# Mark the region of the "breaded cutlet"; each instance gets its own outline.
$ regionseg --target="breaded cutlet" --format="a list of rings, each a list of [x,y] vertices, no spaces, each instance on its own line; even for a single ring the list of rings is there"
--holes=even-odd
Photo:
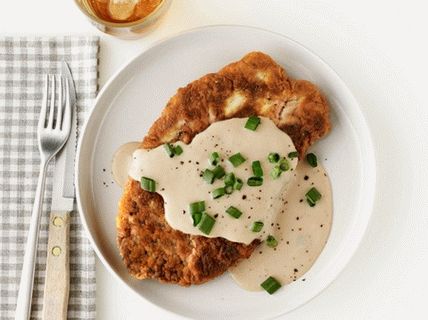
[[[216,73],[208,74],[180,89],[168,102],[161,115],[150,128],[141,145],[142,148],[151,149],[163,144],[180,140],[186,144],[190,143],[195,135],[201,132],[214,122],[236,117],[247,117],[253,115],[268,117],[282,130],[290,136],[301,158],[312,144],[330,131],[329,107],[326,99],[315,85],[308,81],[290,79],[283,68],[267,55],[261,52],[251,52],[238,61],[226,66]],[[117,218],[117,240],[121,256],[130,274],[139,279],[156,279],[162,282],[179,284],[184,286],[203,283],[224,273],[229,267],[250,256],[259,243],[257,239],[249,245],[232,242],[222,238],[210,238],[185,234],[170,227],[164,217],[163,198],[158,194],[142,190],[139,182],[129,179],[119,204],[119,212]]]

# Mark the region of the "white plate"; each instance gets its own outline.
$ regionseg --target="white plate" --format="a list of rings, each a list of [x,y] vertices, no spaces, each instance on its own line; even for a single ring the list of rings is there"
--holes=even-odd
[[[375,182],[375,160],[369,132],[356,100],[335,72],[318,57],[294,41],[280,35],[254,28],[235,26],[216,26],[192,30],[159,43],[141,54],[116,74],[100,92],[81,138],[78,153],[76,180],[77,200],[81,217],[93,246],[104,265],[125,284],[137,294],[165,309],[186,317],[202,319],[268,319],[285,313],[305,303],[318,294],[336,278],[351,258],[362,238],[371,214]],[[110,173],[112,155],[119,146],[126,142],[141,140],[168,100],[178,88],[210,72],[214,72],[230,62],[240,59],[245,53],[256,50],[263,51],[271,56],[286,69],[291,77],[310,80],[318,85],[326,95],[331,105],[332,132],[313,149],[326,167],[332,181],[334,204],[334,219],[331,234],[325,249],[313,267],[304,277],[306,281],[297,281],[271,296],[263,292],[247,292],[239,288],[227,274],[203,285],[184,288],[174,285],[160,284],[154,281],[138,281],[129,276],[121,260],[116,245],[115,218],[121,190],[112,181]]]

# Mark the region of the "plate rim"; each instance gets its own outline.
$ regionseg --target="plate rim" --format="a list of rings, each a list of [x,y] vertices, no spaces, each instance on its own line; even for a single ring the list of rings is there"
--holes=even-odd
[[[87,129],[92,118],[93,118],[99,102],[116,80],[128,66],[132,64],[142,56],[166,42],[189,34],[203,31],[207,29],[226,28],[236,28],[259,31],[272,34],[284,39],[294,44],[324,65],[340,84],[346,92],[347,96],[351,98],[354,104],[360,107],[359,102],[338,73],[321,57],[313,51],[302,44],[298,41],[282,33],[259,27],[249,25],[237,24],[213,24],[188,29],[169,35],[151,43],[148,47],[143,49],[117,69],[118,70],[111,75],[97,94],[87,115],[78,140],[76,155],[74,176],[77,210],[86,235],[90,243],[92,248],[103,265],[109,272],[116,279],[128,289],[141,299],[162,311],[180,318],[189,318],[175,312],[169,308],[165,308],[142,295],[125,281],[113,268],[107,261],[96,243],[87,221],[83,212],[80,195],[79,176],[81,165],[81,149],[82,143],[88,133]],[[366,154],[366,158],[370,158],[369,166],[364,168],[373,181],[368,192],[369,198],[365,207],[369,212],[359,230],[360,236],[358,240],[353,242],[351,249],[342,259],[341,265],[336,273],[316,294],[287,311],[281,312],[268,319],[276,319],[301,307],[307,304],[326,290],[344,271],[349,264],[356,253],[366,235],[367,230],[373,215],[375,196],[378,184],[377,177],[377,170],[376,151],[373,144],[373,134],[368,125],[365,114],[361,108],[358,108],[357,112],[365,128],[364,132],[366,145],[365,148]]]

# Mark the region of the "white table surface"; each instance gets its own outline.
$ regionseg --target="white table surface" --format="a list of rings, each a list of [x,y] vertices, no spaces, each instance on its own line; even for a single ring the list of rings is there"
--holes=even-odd
[[[312,301],[281,319],[427,319],[428,257],[428,107],[423,98],[427,92],[428,54],[427,39],[428,21],[424,1],[328,0],[258,0],[174,0],[164,22],[153,32],[144,38],[134,41],[122,41],[100,33],[92,27],[74,5],[73,1],[44,0],[3,1],[0,10],[0,34],[26,33],[37,34],[77,33],[92,33],[101,35],[100,80],[101,85],[128,60],[163,37],[197,26],[216,24],[239,24],[256,26],[282,33],[298,41],[318,54],[336,70],[356,96],[371,128],[374,142],[377,148],[378,169],[377,197],[372,220],[363,243],[351,262],[333,284]],[[134,295],[114,279],[98,260],[97,265],[97,318],[105,320],[116,319],[178,319]]]

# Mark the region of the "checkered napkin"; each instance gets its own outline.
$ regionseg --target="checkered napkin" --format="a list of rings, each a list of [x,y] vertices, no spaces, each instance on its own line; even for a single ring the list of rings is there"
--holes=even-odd
[[[93,36],[67,36],[63,37],[0,37],[0,320],[14,319],[15,308],[26,240],[39,172],[39,155],[36,130],[41,105],[44,74],[49,73],[59,74],[62,60],[68,61],[72,71],[77,93],[78,125],[80,129],[97,91],[97,73],[99,42],[98,38]],[[70,294],[68,310],[68,319],[95,319],[95,259],[94,254],[85,235],[77,212],[73,212],[71,216],[70,239]],[[46,190],[39,243],[33,296],[32,319],[41,319],[46,259],[46,252],[48,232],[48,221],[52,192],[53,164],[48,171]]]

